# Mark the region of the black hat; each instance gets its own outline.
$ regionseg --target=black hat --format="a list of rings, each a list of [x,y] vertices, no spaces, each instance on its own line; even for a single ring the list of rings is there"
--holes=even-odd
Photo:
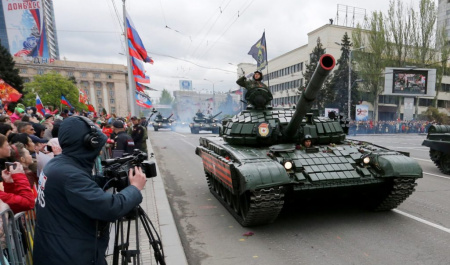
[[[124,123],[122,121],[118,120],[117,120],[113,122],[113,127],[118,128],[124,128]]]
[[[45,119],[49,119],[50,118],[54,116],[51,114],[45,114]]]
[[[33,142],[34,143],[47,143],[48,141],[48,140],[40,138],[34,135],[28,135],[31,139]]]
[[[255,71],[254,74],[259,73],[260,74],[260,78],[256,79],[255,78],[253,74],[253,79],[257,81],[261,81],[263,79],[263,75],[262,72],[258,71]]]
[[[133,116],[129,119],[133,120],[137,120],[138,118],[135,116]]]

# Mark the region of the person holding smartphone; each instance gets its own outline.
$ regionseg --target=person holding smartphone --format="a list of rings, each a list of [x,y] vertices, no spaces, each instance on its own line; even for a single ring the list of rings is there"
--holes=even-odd
[[[18,213],[22,211],[26,211],[34,208],[35,202],[33,193],[28,180],[25,174],[23,167],[20,163],[16,162],[12,163],[7,161],[5,164],[6,169],[1,171],[3,183],[3,190],[0,191],[0,200],[8,204],[14,213]],[[11,148],[8,143],[6,136],[0,134],[0,158],[6,158],[10,156],[11,152]]]

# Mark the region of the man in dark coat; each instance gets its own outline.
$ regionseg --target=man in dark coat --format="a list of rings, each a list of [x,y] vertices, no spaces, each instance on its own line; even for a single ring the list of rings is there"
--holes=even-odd
[[[145,140],[146,142],[145,135],[146,132],[145,129],[142,125],[141,126],[138,119],[136,116],[132,116],[131,119],[133,125],[131,133],[131,136],[134,142],[135,148],[145,152],[147,152],[146,149],[143,149],[143,145],[147,146],[146,145]]]
[[[60,127],[58,137],[63,153],[49,161],[40,177],[38,190],[36,226],[34,241],[33,264],[38,265],[74,265],[85,264],[106,265],[105,254],[109,238],[109,223],[127,214],[142,201],[141,191],[146,183],[145,175],[140,168],[134,167],[135,173],[130,169],[129,174],[130,185],[118,193],[113,194],[104,191],[91,174],[95,160],[108,138],[99,129],[84,117],[74,116],[64,120]],[[94,136],[91,140],[87,136]],[[73,133],[75,128],[77,133]]]

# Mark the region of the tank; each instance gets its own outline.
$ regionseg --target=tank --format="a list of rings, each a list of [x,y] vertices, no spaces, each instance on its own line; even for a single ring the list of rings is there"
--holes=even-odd
[[[450,125],[433,125],[429,127],[428,132],[427,139],[423,141],[422,145],[430,148],[429,155],[430,153],[430,158],[436,165],[442,173],[450,175]]]
[[[158,113],[152,123],[152,125],[154,129],[154,131],[158,131],[160,129],[166,129],[175,130],[176,123],[177,122],[173,119],[170,118],[174,115],[172,113],[169,117],[165,118],[160,114],[162,113]]]
[[[407,198],[415,189],[417,179],[422,177],[422,169],[416,161],[409,157],[408,153],[391,150],[366,142],[347,139],[349,121],[342,116],[318,117],[310,113],[316,96],[328,74],[335,67],[335,59],[327,54],[321,57],[317,67],[306,89],[302,94],[294,109],[273,108],[269,105],[272,98],[269,90],[260,88],[247,89],[247,108],[235,116],[222,122],[223,128],[219,136],[199,137],[200,144],[194,151],[202,160],[208,186],[210,191],[243,227],[268,224],[275,221],[286,201],[300,206],[315,198],[323,199],[328,197],[332,200],[338,196],[344,196],[374,210],[383,211],[395,208]],[[310,140],[314,145],[307,147],[302,144]]]
[[[205,117],[205,115],[201,112],[197,112],[195,117],[194,115],[193,120],[193,121],[189,126],[192,134],[197,134],[201,131],[209,131],[213,133],[217,133],[218,134],[220,130],[220,124],[215,118],[223,112],[220,112],[214,115],[210,115],[209,117]]]

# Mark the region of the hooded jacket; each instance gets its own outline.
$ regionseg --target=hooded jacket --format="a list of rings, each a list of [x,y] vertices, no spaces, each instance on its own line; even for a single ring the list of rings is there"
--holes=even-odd
[[[95,160],[106,141],[108,139],[96,126],[100,144],[97,148],[90,148],[84,145],[84,138],[88,133],[92,133],[86,122],[79,117],[70,117],[63,121],[59,130],[58,138],[62,150],[62,154],[54,158],[47,163],[39,180],[38,196],[36,206],[37,212],[33,256],[34,264],[41,265],[102,264],[106,264],[105,255],[109,237],[108,222],[114,221],[128,213],[143,200],[139,190],[134,186],[130,185],[120,192],[115,194],[104,192],[100,186],[96,183],[91,175]]]

